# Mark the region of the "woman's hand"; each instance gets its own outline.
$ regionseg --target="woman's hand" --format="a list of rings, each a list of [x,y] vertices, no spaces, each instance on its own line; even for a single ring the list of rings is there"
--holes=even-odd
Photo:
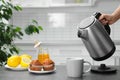
[[[109,24],[110,25],[116,22],[115,17],[114,19],[114,15],[110,14],[102,14],[99,19],[102,24],[104,25]]]

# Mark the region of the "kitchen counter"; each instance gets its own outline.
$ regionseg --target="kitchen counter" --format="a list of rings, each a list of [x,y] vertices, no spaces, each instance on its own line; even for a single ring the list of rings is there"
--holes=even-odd
[[[0,68],[0,80],[120,80],[120,66],[115,68],[117,68],[117,73],[111,74],[97,74],[89,72],[85,74],[84,75],[82,78],[73,78],[67,77],[66,70],[65,66],[63,65],[58,65],[60,66],[56,66],[56,71],[52,73],[46,74],[34,74],[27,71],[14,71],[7,69],[6,69],[3,67]]]
[[[83,43],[81,39],[77,40],[56,40],[50,41],[52,40],[48,41],[40,41],[42,42],[41,45],[83,45]],[[15,41],[13,42],[17,45],[34,45],[34,41]],[[115,40],[113,41],[116,45],[120,45],[120,41],[119,40]]]
[[[53,45],[51,46],[58,45],[82,45],[84,43],[80,40],[82,39],[78,40],[56,40],[50,41],[52,40],[48,41],[40,41],[42,42],[41,45]],[[34,41],[15,41],[13,42],[17,45],[34,45]]]

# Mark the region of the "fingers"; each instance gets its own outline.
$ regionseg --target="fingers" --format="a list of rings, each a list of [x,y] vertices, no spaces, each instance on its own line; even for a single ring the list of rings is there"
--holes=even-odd
[[[104,19],[100,20],[100,22],[104,25],[108,24],[108,21]]]
[[[107,20],[107,15],[106,14],[102,14],[99,18],[99,21],[104,25],[108,24],[109,22],[108,18]]]

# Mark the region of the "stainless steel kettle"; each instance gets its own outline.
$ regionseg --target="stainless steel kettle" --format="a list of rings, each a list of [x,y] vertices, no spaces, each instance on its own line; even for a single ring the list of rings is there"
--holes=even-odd
[[[105,27],[98,19],[101,15],[102,14],[97,12],[96,14],[92,15],[92,16],[85,19],[81,21],[79,26],[78,33],[78,37],[80,37],[81,38],[89,53],[92,58],[97,61],[101,61],[106,59],[110,57],[115,52],[115,48],[116,49],[114,44],[109,35],[110,33],[110,29],[109,25],[105,25]]]

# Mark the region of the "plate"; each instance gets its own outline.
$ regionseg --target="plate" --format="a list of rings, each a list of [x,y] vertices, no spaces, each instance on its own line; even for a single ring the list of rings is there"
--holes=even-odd
[[[13,70],[27,70],[29,68],[24,68],[20,66],[13,68],[15,67],[11,67],[7,65],[5,65],[5,69],[6,68]]]
[[[28,71],[32,73],[43,74],[47,73],[51,73],[57,70],[56,69],[55,67],[54,70],[46,71],[38,71],[30,70],[30,68],[28,68]]]

